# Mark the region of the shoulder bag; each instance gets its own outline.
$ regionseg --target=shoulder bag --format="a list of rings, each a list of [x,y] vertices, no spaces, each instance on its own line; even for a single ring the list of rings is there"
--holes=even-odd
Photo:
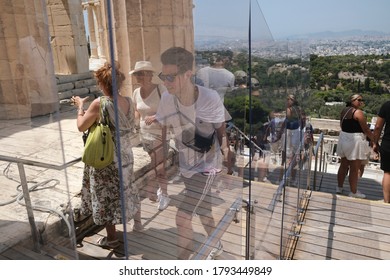
[[[100,115],[99,122],[94,124],[89,130],[89,132],[84,149],[82,160],[84,163],[97,169],[100,169],[105,167],[112,163],[114,159],[114,150],[115,150],[111,132],[110,130],[107,112],[104,101],[103,101],[101,96],[100,105]]]

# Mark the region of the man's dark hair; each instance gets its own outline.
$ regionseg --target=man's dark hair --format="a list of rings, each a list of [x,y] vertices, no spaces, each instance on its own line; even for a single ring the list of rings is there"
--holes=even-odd
[[[168,49],[161,54],[161,61],[163,65],[176,65],[178,68],[180,73],[183,73],[189,70],[193,70],[194,57],[192,53],[185,49],[181,47],[173,47]]]

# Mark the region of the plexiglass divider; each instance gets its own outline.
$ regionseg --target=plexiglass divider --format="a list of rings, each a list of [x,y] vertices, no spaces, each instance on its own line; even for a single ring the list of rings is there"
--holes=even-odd
[[[276,41],[272,36],[258,2],[254,0],[194,0],[194,64],[191,83],[196,87],[196,100],[207,97],[193,108],[182,103],[175,105],[173,96],[174,86],[161,93],[161,102],[166,101],[175,111],[166,118],[161,109],[156,113],[161,123],[171,127],[170,151],[179,163],[180,168],[167,174],[169,200],[167,208],[157,210],[157,204],[147,199],[147,185],[160,180],[152,169],[143,175],[140,188],[131,188],[137,201],[129,201],[124,187],[129,181],[123,178],[123,167],[119,168],[120,202],[126,209],[122,208],[121,219],[126,222],[116,228],[122,247],[106,246],[119,258],[132,259],[141,254],[146,259],[205,259],[292,259],[294,243],[299,237],[299,227],[304,223],[303,214],[311,191],[315,186],[318,158],[318,146],[314,149],[310,119],[304,111],[310,92],[308,46],[299,41]],[[1,139],[0,160],[5,171],[1,178],[3,185],[3,200],[18,190],[18,199],[24,201],[21,206],[13,201],[1,205],[1,223],[16,222],[12,232],[29,233],[32,241],[31,249],[40,254],[51,251],[55,258],[78,259],[83,250],[76,247],[78,216],[74,218],[82,182],[89,171],[80,160],[83,149],[81,135],[76,126],[78,115],[71,103],[59,102],[57,90],[48,90],[55,82],[54,66],[50,64],[40,64],[40,71],[30,71],[25,86],[38,89],[46,94],[43,98],[36,94],[30,105],[36,111],[1,119]],[[160,77],[166,86],[179,80],[184,81],[185,71],[178,67],[171,69],[163,63]],[[110,33],[113,29],[110,4],[115,2],[105,1],[109,43],[111,57],[116,57],[118,44],[113,43],[114,34]],[[44,22],[45,30],[42,40],[48,61],[52,61],[45,11],[37,11],[37,22]],[[129,206],[134,207],[142,204],[141,221],[143,228],[137,228],[134,221],[137,216],[125,217]],[[18,69],[35,61],[37,54],[18,53],[22,60]],[[195,167],[216,165],[211,169],[193,172],[193,167],[183,166],[182,159],[192,161]],[[224,133],[212,135],[212,144],[206,149],[208,127]],[[115,132],[119,146],[129,144],[131,140],[123,142],[123,131],[116,127]],[[21,100],[8,109],[14,114],[27,106]],[[148,157],[142,144],[132,148],[134,153],[144,153],[139,157]],[[194,126],[192,139],[184,140],[187,130],[190,126]],[[114,95],[113,112],[119,113],[118,103]],[[198,117],[199,108],[205,108],[206,116]],[[93,244],[95,240],[88,236],[84,244]],[[176,181],[171,178],[179,172],[182,176]],[[94,235],[107,235],[101,228]],[[114,93],[117,94],[117,82],[114,78]],[[121,166],[122,154],[117,154]],[[107,60],[115,66],[116,60]],[[206,198],[206,204],[197,202]],[[48,114],[38,114],[39,109]],[[23,38],[18,44],[27,43]]]
[[[16,259],[78,259],[72,208],[72,198],[77,195],[79,188],[72,183],[73,177],[69,175],[74,171],[81,170],[79,165],[81,152],[77,142],[82,141],[78,132],[73,130],[75,123],[74,112],[69,113],[59,103],[49,31],[47,10],[43,2],[32,1],[24,5],[15,1],[5,3],[2,9],[2,20],[7,19],[5,25],[14,26],[1,32],[2,71],[0,81],[1,87],[0,116],[0,164],[3,171],[0,177],[2,191],[0,209],[1,246],[0,251],[3,256]],[[13,250],[15,245],[20,249]]]

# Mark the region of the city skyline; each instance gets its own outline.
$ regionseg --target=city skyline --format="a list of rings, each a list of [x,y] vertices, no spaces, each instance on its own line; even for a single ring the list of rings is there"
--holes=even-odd
[[[353,30],[372,31],[390,34],[390,18],[387,13],[390,9],[390,0],[365,0],[357,2],[352,0],[330,0],[325,2],[317,0],[249,0],[214,0],[210,1],[202,0],[194,0],[194,14],[195,36],[210,36],[243,37],[248,35],[249,5],[251,1],[252,36],[267,39],[284,39],[289,37],[306,35],[311,33],[332,32],[341,32]]]

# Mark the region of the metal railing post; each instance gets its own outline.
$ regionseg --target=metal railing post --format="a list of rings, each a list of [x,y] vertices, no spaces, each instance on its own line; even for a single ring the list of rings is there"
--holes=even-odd
[[[256,245],[255,247],[256,237],[256,217],[254,209],[254,205],[258,203],[257,202],[256,200],[252,201],[246,200],[242,200],[245,204],[244,208],[246,212],[246,242],[245,259],[248,260],[254,260],[255,258],[255,251]]]
[[[29,193],[26,177],[23,163],[18,162],[17,164],[21,181],[21,184],[23,192],[23,196],[25,201],[28,218],[31,230],[32,238],[34,246],[34,251],[40,253],[39,234],[36,225],[34,216],[33,209]]]

